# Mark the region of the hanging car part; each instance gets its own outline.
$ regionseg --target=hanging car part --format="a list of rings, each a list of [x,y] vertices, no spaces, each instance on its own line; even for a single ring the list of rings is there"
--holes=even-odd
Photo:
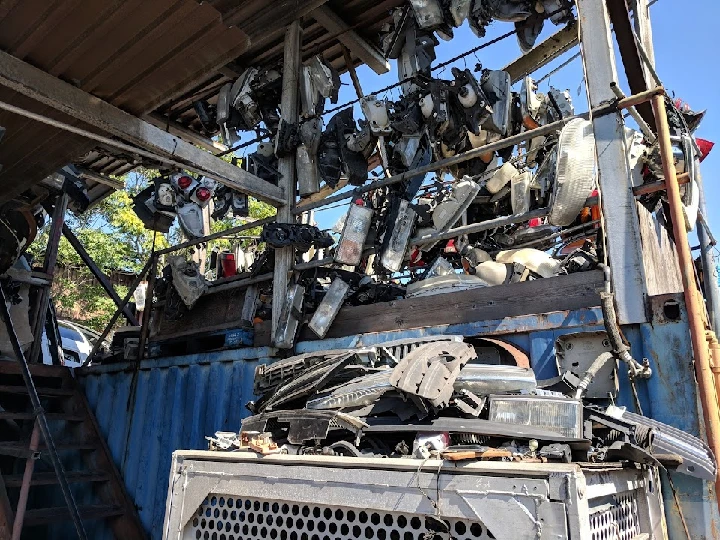
[[[391,201],[391,206],[386,222],[391,225],[392,229],[386,230],[382,248],[381,264],[387,269],[397,273],[400,269],[404,260],[410,236],[414,226],[417,215],[407,200],[395,198]]]
[[[351,204],[346,218],[341,237],[337,245],[334,258],[335,262],[352,266],[358,265],[362,258],[363,248],[372,220],[374,213],[372,209],[356,204]]]
[[[568,226],[574,221],[582,209],[595,184],[595,171],[596,167],[595,142],[592,123],[583,119],[576,119],[571,121],[562,129],[557,147],[558,154],[555,172],[555,182],[550,214],[548,220],[550,224],[561,226]]]
[[[312,225],[300,224],[269,223],[264,225],[260,238],[260,240],[267,243],[272,247],[277,249],[290,246],[293,246],[300,250],[305,251],[309,250],[313,246],[317,248],[326,248],[330,247],[334,244],[334,240],[327,232],[323,231]]]
[[[276,347],[288,349],[293,347],[297,331],[302,315],[303,298],[305,293],[305,288],[298,284],[288,286],[286,298],[280,312],[279,322],[274,342]],[[278,309],[274,305],[273,309]]]
[[[309,328],[319,337],[323,340],[343,304],[349,290],[350,286],[339,278],[335,278],[332,282],[319,306],[317,308],[309,324]]]
[[[182,255],[177,255],[168,257],[168,261],[172,275],[172,282],[173,288],[177,291],[187,308],[191,309],[200,297],[207,292],[208,286],[203,275],[199,271],[197,263],[186,260]]]

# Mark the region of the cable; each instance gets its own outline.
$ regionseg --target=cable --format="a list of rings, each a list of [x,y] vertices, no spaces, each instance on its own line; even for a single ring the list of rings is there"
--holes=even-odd
[[[565,67],[566,67],[576,59],[580,57],[582,53],[578,52],[566,61],[536,81],[538,85],[546,80],[553,75],[558,72]]]

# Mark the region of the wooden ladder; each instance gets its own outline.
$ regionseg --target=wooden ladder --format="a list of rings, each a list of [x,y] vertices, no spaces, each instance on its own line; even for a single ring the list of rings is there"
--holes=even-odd
[[[134,506],[125,489],[123,481],[113,462],[108,448],[83,393],[69,370],[65,367],[31,364],[30,371],[55,442],[55,446],[66,471],[65,476],[71,488],[81,518],[90,537],[107,536],[107,528],[118,539],[141,539],[147,537]],[[35,417],[18,362],[14,360],[0,360],[0,538],[10,538],[26,466],[28,459],[35,459],[22,530],[23,538],[45,538],[52,531],[67,531],[67,538],[74,538],[75,532],[70,522],[71,516],[58,487],[58,478],[47,458],[47,449],[41,436],[36,453],[30,450],[35,423]],[[34,437],[38,441],[37,428]]]

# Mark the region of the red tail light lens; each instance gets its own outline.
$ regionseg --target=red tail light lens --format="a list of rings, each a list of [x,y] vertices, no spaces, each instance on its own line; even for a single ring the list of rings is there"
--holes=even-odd
[[[186,176],[181,176],[177,181],[178,186],[182,189],[186,189],[192,184],[192,180],[190,177]]]
[[[202,202],[209,200],[211,196],[211,192],[208,188],[204,187],[201,187],[197,189],[196,194],[197,199],[201,201]]]

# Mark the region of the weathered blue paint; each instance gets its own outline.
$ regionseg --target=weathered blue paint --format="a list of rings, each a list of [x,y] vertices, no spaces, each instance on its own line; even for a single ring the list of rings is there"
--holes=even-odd
[[[249,415],[244,404],[251,399],[255,365],[272,361],[277,352],[269,347],[236,350],[144,361],[136,373],[131,363],[101,366],[80,370],[78,375],[130,493],[138,508],[143,523],[155,538],[161,538],[171,454],[176,449],[201,449],[208,445],[204,437],[220,430],[238,430],[241,418]],[[574,311],[371,334],[298,343],[296,353],[373,345],[392,340],[437,335],[500,336],[527,352],[539,380],[558,375],[553,345],[560,334],[602,330],[602,314],[597,308]],[[655,324],[626,326],[623,331],[631,346],[633,357],[650,359],[655,374],[650,380],[636,382],[640,405],[644,414],[696,434],[701,430],[697,412],[697,397],[690,361],[691,355],[687,323]],[[717,512],[715,504],[706,504],[710,496],[702,482],[674,474],[684,514],[689,523],[693,539],[711,538],[705,531],[712,531]],[[669,486],[664,486],[665,504],[671,538],[684,538]],[[616,403],[637,412],[624,365],[620,365],[620,390]],[[95,538],[107,537],[98,533]]]
[[[100,366],[79,370],[78,377],[115,461],[125,481],[127,489],[138,509],[142,522],[154,538],[161,538],[172,452],[177,449],[207,449],[206,437],[218,431],[238,431],[242,418],[249,414],[244,405],[251,399],[255,367],[260,363],[268,363],[273,350],[264,348],[227,351],[145,361],[139,371],[133,371],[130,364]],[[95,538],[101,538],[100,531],[96,531]]]

